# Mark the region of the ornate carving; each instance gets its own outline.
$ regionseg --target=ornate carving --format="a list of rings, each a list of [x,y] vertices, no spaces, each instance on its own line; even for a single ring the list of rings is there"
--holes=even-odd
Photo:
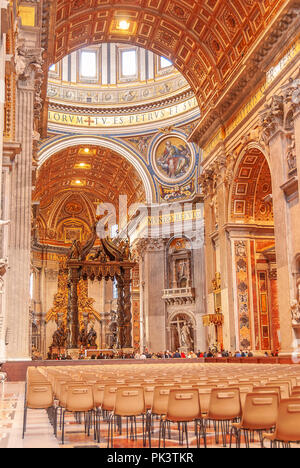
[[[8,266],[8,258],[4,258],[0,259],[0,294],[3,294],[4,292],[4,281],[3,277],[6,273]]]
[[[292,321],[293,325],[300,325],[300,304],[297,300],[293,300],[291,304],[291,309]]]
[[[31,78],[33,73],[37,70],[41,70],[41,68],[43,61],[41,55],[41,51],[37,49],[28,50],[22,43],[17,49],[17,53],[15,57],[15,68],[16,74],[18,79],[25,81]]]
[[[156,251],[160,251],[164,250],[165,246],[165,243],[163,239],[159,239],[153,238],[155,239],[149,238],[144,238],[146,239],[141,239],[136,243],[135,248],[136,253],[138,257],[143,257],[146,253],[147,252]]]
[[[264,110],[260,112],[260,120],[262,132],[262,140],[267,144],[277,130],[283,128],[284,118],[284,101],[283,96],[274,95],[272,98],[270,103],[265,106]]]
[[[287,157],[286,155],[289,172],[290,173],[292,173],[297,167],[296,148],[295,141],[295,137],[294,133],[288,133],[286,137],[287,139]]]

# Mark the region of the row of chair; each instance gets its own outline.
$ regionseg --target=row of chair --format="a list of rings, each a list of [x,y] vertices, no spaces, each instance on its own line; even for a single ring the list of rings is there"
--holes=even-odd
[[[121,419],[127,417],[127,436],[128,434],[128,417],[131,422],[131,437],[136,438],[136,418],[141,415],[143,423],[143,441],[145,446],[147,436],[151,447],[151,435],[153,431],[153,417],[160,417],[159,440],[165,443],[166,431],[172,421],[177,423],[181,442],[184,434],[188,445],[188,434],[187,425],[191,422],[195,422],[195,434],[198,447],[202,438],[206,447],[206,425],[213,421],[215,429],[215,439],[218,444],[220,426],[222,435],[223,444],[226,445],[226,438],[229,433],[229,424],[232,423],[230,435],[231,439],[235,436],[238,445],[240,445],[240,434],[244,430],[246,446],[248,442],[247,433],[259,432],[261,442],[266,431],[275,429],[278,410],[285,392],[293,393],[299,391],[292,383],[297,383],[297,379],[291,381],[271,380],[264,386],[256,387],[248,382],[228,385],[228,381],[217,380],[210,385],[206,385],[198,379],[197,383],[185,378],[173,380],[154,378],[153,381],[133,378],[131,374],[122,379],[115,375],[116,379],[109,381],[111,374],[107,374],[100,382],[95,372],[87,373],[81,369],[63,369],[58,367],[49,369],[28,369],[26,400],[24,412],[24,435],[26,427],[26,416],[27,408],[47,407],[57,436],[57,415],[60,410],[60,426],[62,430],[62,442],[64,444],[65,416],[68,412],[77,414],[85,413],[85,430],[89,435],[90,429],[94,424],[94,436],[100,442],[100,423],[102,415],[108,424],[108,444],[113,444],[114,427],[121,429]],[[287,408],[293,407],[292,417],[299,418],[297,404],[292,403]],[[275,444],[278,439],[270,439]],[[186,413],[188,407],[191,413]],[[53,411],[54,399],[56,403]],[[253,421],[252,426],[248,421]]]

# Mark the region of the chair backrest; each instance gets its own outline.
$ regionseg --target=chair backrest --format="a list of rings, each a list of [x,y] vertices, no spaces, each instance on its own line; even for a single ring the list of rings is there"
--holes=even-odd
[[[266,393],[255,392],[247,394],[244,409],[243,411],[242,426],[247,429],[251,430],[269,430],[275,427],[278,415],[279,397],[277,393]]]
[[[59,406],[65,408],[67,404],[67,400],[68,392],[69,387],[73,386],[82,385],[85,383],[81,381],[78,381],[78,382],[71,380],[73,381],[68,380],[70,381],[64,382],[60,385],[58,393],[57,398],[59,402]]]
[[[66,405],[66,410],[74,412],[86,412],[92,410],[94,407],[93,393],[93,389],[92,385],[84,384],[79,384],[77,385],[72,385],[68,386]]]
[[[145,405],[144,390],[142,387],[129,387],[124,387],[118,388],[116,394],[114,414],[120,416],[138,416],[146,413]]]
[[[291,398],[280,401],[279,410],[275,439],[285,442],[300,442],[300,404],[299,399],[295,398]]]
[[[103,402],[105,385],[103,383],[97,382],[93,384],[93,390],[94,404],[95,408],[103,407],[102,406]]]
[[[41,383],[31,383],[27,386],[26,403],[26,407],[33,409],[45,409],[49,408],[53,405],[54,401],[53,396],[53,392],[51,384],[46,382]]]
[[[280,387],[274,386],[264,386],[260,387],[254,387],[253,391],[256,393],[266,393],[264,394],[270,393],[270,394],[274,393],[278,394],[279,400],[280,402],[281,398],[281,394]]]
[[[291,385],[289,381],[272,381],[274,382],[270,382],[265,386],[272,387],[278,387],[280,388],[281,396],[282,399],[288,399],[290,396],[291,389]]]
[[[167,414],[168,404],[169,395],[171,387],[169,386],[161,385],[159,386],[155,386],[154,390],[153,399],[152,413],[154,414],[161,415],[165,415]]]
[[[105,385],[104,392],[103,396],[102,409],[106,411],[114,411],[115,407],[116,394],[117,392],[118,386],[115,384],[107,384],[109,385]]]
[[[207,414],[209,409],[210,402],[211,392],[213,388],[217,388],[213,385],[199,385],[195,386],[192,386],[198,389],[199,396],[200,400],[201,410],[203,414]]]
[[[186,422],[191,421],[198,419],[201,419],[201,411],[199,393],[197,388],[192,388],[188,389],[182,388],[172,389],[171,388],[168,401],[167,418],[169,420],[178,422],[182,421]]]
[[[239,388],[233,388],[212,388],[208,416],[209,419],[224,420],[231,420],[240,417],[242,412]]]
[[[144,393],[146,409],[148,410],[152,409],[153,403],[154,394],[154,390],[155,388],[153,384],[152,385],[148,383],[149,384],[144,385]]]

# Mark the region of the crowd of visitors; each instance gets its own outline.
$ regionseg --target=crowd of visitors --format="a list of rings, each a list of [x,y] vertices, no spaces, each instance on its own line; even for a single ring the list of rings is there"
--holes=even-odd
[[[179,349],[174,352],[167,351],[169,350],[156,353],[150,352],[147,348],[141,353],[137,352],[133,353],[126,353],[122,351],[102,352],[98,354],[94,354],[88,357],[83,353],[79,355],[79,360],[88,359],[96,360],[111,359],[129,359],[142,360],[151,359],[155,360],[162,359],[184,359],[229,358],[248,358],[255,357],[253,352],[250,350],[237,351],[233,353],[228,351],[218,351],[217,348],[211,348],[207,351],[203,352],[199,351],[197,352],[191,351],[187,353],[179,350]],[[71,360],[71,356],[60,355],[56,355],[48,358],[54,360]],[[270,354],[266,352],[264,356],[267,357],[278,357],[279,352],[276,350]]]

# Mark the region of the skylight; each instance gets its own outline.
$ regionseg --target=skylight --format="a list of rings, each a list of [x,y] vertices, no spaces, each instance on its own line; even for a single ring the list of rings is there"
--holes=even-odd
[[[125,50],[127,51],[122,51],[122,75],[125,76],[135,76],[137,73],[137,57],[136,50]]]
[[[159,58],[162,60],[160,60],[161,66],[161,68],[165,68],[169,67],[173,65],[172,62],[164,57]]]
[[[97,52],[89,51],[83,51],[81,54],[81,75],[86,78],[95,78],[97,74],[96,53]]]

